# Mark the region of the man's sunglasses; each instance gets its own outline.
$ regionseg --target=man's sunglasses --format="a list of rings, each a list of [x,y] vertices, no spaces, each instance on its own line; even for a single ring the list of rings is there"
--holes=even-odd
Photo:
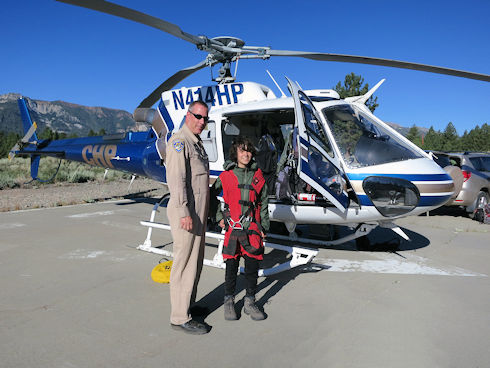
[[[207,122],[209,121],[209,117],[207,116],[203,116],[199,114],[195,114],[191,111],[189,110],[188,112],[190,113],[198,120],[204,119],[204,122],[208,123]]]

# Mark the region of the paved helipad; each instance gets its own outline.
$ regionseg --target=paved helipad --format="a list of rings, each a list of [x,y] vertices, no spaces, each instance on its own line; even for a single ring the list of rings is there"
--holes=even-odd
[[[244,314],[239,321],[224,321],[222,304],[224,271],[206,267],[202,273],[198,300],[212,310],[205,320],[213,328],[207,336],[191,336],[169,329],[169,285],[153,283],[149,273],[162,257],[134,249],[146,238],[146,230],[138,222],[149,218],[152,203],[125,201],[6,213],[0,213],[0,367],[247,367],[487,367],[490,361],[490,280],[490,227],[461,217],[439,216],[407,218],[398,222],[414,241],[401,243],[398,250],[388,240],[397,236],[386,229],[370,235],[372,247],[365,251],[356,251],[353,243],[334,249],[322,249],[313,266],[303,270],[289,271],[267,279],[259,279],[259,302],[269,316],[264,322],[254,322]],[[154,230],[154,245],[172,243],[168,233]],[[275,251],[267,257],[270,263],[284,260],[285,254]],[[211,244],[206,251],[211,258],[216,249]],[[238,301],[245,293],[240,289]]]

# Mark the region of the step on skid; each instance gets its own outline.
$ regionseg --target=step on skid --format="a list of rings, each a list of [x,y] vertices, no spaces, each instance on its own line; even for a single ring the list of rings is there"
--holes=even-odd
[[[267,240],[263,241],[265,247],[287,252],[291,255],[286,262],[280,264],[272,267],[259,270],[259,276],[268,276],[310,263],[318,253],[318,249],[311,248],[298,245],[292,246],[270,242],[269,239],[275,239],[304,244],[310,244],[318,246],[335,246],[368,234],[379,224],[360,224],[354,233],[343,238],[330,241],[319,240],[297,237],[295,232],[288,236],[273,234],[267,234]],[[139,245],[136,249],[148,252],[163,255],[169,257],[173,257],[173,252],[162,247],[153,247],[151,238],[153,229],[171,230],[170,225],[154,221],[160,206],[165,207],[170,195],[166,194],[154,206],[149,221],[140,221],[141,225],[148,227],[148,232],[144,243]],[[225,263],[222,256],[222,252],[224,240],[224,233],[206,232],[205,235],[207,239],[215,239],[219,240],[218,248],[217,252],[212,259],[204,259],[204,265],[224,269]],[[243,268],[240,268],[240,272],[243,272]]]
[[[314,257],[318,254],[318,250],[310,248],[298,246],[289,246],[273,243],[269,241],[264,241],[264,246],[278,250],[284,251],[290,253],[291,257],[285,262],[269,268],[259,270],[259,276],[268,276],[303,265],[310,263]],[[170,225],[157,222],[155,222],[155,218],[160,206],[165,206],[170,196],[164,195],[159,202],[154,205],[149,221],[140,221],[141,225],[148,227],[148,232],[144,243],[139,245],[136,249],[171,257],[173,257],[173,252],[162,248],[162,247],[153,247],[151,238],[153,228],[170,231]],[[212,259],[204,259],[204,265],[225,269],[225,263],[222,256],[222,252],[224,240],[224,233],[206,232],[205,235],[207,239],[215,239],[219,240],[218,250]],[[272,233],[269,237],[275,237]],[[240,268],[240,272],[243,272],[243,268]]]

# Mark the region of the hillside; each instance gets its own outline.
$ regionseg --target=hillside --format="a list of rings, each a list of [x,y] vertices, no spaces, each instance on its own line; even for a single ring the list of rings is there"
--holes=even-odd
[[[97,132],[103,129],[108,133],[124,132],[130,130],[139,130],[130,113],[126,111],[113,109],[102,107],[91,107],[79,105],[62,101],[51,101],[35,100],[24,96],[28,103],[32,118],[38,125],[38,131],[41,132],[47,127],[54,131],[70,134],[76,133],[79,136],[87,136],[90,130]],[[17,103],[17,99],[22,95],[15,93],[0,95],[0,131],[22,133],[22,124],[20,114]]]
[[[408,136],[407,135],[409,131],[412,126],[408,127],[404,127],[398,124],[391,122],[386,122],[390,127],[394,129],[398,132],[404,136]],[[416,125],[417,128],[420,135],[425,136],[429,130],[428,128],[422,127]]]

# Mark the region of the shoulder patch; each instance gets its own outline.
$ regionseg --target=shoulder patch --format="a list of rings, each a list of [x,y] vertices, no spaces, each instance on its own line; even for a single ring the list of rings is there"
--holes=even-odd
[[[184,142],[179,139],[176,139],[173,143],[173,148],[174,148],[176,152],[181,152],[184,147]]]

